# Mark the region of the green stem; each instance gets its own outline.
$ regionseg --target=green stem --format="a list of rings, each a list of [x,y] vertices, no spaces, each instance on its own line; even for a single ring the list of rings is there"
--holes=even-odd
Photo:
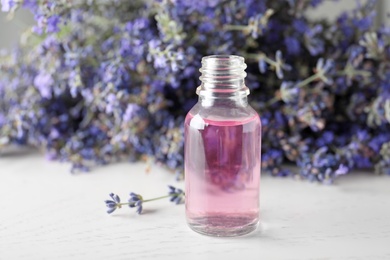
[[[226,30],[248,30],[248,26],[244,25],[225,25],[224,28]]]
[[[320,78],[318,74],[317,73],[313,75],[301,82],[296,86],[300,87],[303,87]]]
[[[349,72],[345,70],[344,70],[340,72],[335,73],[337,74],[335,75],[342,76],[350,76],[352,74],[359,75],[364,77],[368,77],[371,76],[371,72],[362,70],[351,70],[351,72]]]
[[[269,106],[279,101],[281,99],[277,97],[275,97],[273,98],[266,103],[266,106]]]
[[[174,195],[165,195],[167,196],[163,196],[151,199],[145,200],[142,201],[144,202],[148,202],[157,200],[162,199],[169,198],[167,197],[176,196]]]
[[[259,54],[249,53],[245,53],[244,56],[249,59],[255,59],[255,60],[259,59],[262,54],[261,53]]]
[[[272,66],[276,67],[278,65],[277,62],[269,58],[264,54],[262,53],[257,54],[253,54],[247,53],[249,54],[245,54],[245,57],[250,58],[257,60],[261,58],[265,60],[264,61]]]
[[[263,57],[263,58],[265,62],[266,62],[275,67],[277,66],[277,62],[276,62],[271,59],[270,59],[266,56]]]
[[[143,203],[146,202],[154,201],[167,198],[181,195],[181,193],[173,193],[175,194],[171,194],[155,198],[146,200],[142,200]],[[128,203],[119,203],[116,205],[125,206],[123,205],[128,205],[131,203],[126,202]]]

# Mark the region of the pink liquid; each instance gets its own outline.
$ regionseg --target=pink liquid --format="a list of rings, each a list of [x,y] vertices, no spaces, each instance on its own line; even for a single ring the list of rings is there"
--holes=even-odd
[[[222,121],[203,119],[198,115],[194,117],[192,114],[188,114],[185,121],[185,169],[186,191],[186,208],[187,220],[191,228],[198,232],[210,235],[223,236],[233,236],[248,233],[256,228],[259,220],[259,191],[260,173],[261,127],[258,115],[233,121]]]

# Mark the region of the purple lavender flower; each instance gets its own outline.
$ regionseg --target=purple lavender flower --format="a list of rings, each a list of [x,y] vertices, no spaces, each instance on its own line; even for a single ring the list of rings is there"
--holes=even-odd
[[[51,75],[45,72],[41,72],[35,77],[34,82],[35,87],[39,90],[40,93],[43,98],[48,98],[48,99],[52,97],[52,89],[51,91],[52,86],[54,83],[54,81]]]
[[[60,22],[60,16],[58,15],[51,15],[47,20],[47,26],[46,30],[48,33],[52,33],[60,31],[58,26]]]
[[[137,207],[136,212],[139,214],[141,214],[143,209],[142,205],[143,201],[142,200],[138,200],[140,201],[135,202],[134,206]]]
[[[283,70],[289,71],[292,69],[291,66],[285,63],[282,56],[282,53],[279,49],[276,53],[275,58],[276,56],[276,61],[275,68],[276,74],[279,79],[282,79],[284,76]]]
[[[341,164],[337,170],[336,169],[335,174],[336,176],[340,175],[344,175],[348,173],[349,172],[349,168],[346,166],[342,164]]]
[[[298,102],[299,92],[300,94],[300,89],[297,83],[283,81],[280,88],[281,98],[284,102],[289,103],[294,103]]]
[[[135,117],[137,113],[140,109],[140,106],[136,104],[128,104],[128,105],[124,114],[123,119],[125,122],[129,122],[130,121]]]
[[[174,187],[170,185],[169,186],[168,185],[169,189],[170,189],[169,194],[171,197],[170,201],[176,203],[176,204],[180,204],[184,203],[184,191],[180,189]]]
[[[120,197],[117,195],[113,193],[110,193],[109,195],[111,198],[111,200],[106,200],[105,202],[107,209],[107,213],[110,214],[114,212],[117,208],[121,208]]]
[[[106,97],[107,104],[106,107],[106,113],[108,113],[108,114],[112,113],[117,102],[117,99],[115,94],[111,93]]]
[[[324,51],[324,42],[319,36],[323,31],[323,26],[319,24],[318,24],[313,27],[308,29],[305,33],[305,44],[312,56],[316,56],[323,53]]]
[[[219,0],[201,0],[194,2],[195,1],[182,0],[177,1],[179,2],[186,6],[190,7],[190,9],[192,9],[200,11],[204,10],[205,8],[214,7],[219,4]]]
[[[299,41],[296,37],[286,37],[284,40],[287,50],[288,54],[293,55],[298,55],[301,51],[301,45]]]
[[[324,1],[322,0],[311,0],[310,3],[311,6],[314,7],[318,6],[319,5]]]
[[[259,71],[264,74],[265,73],[267,69],[267,65],[266,61],[265,61],[263,56],[262,55],[259,59],[258,63]]]
[[[34,0],[24,0],[23,3],[23,7],[30,9],[34,14],[34,12],[38,7],[38,3],[39,5],[38,1]]]
[[[2,8],[1,10],[4,12],[9,12],[14,5],[15,4],[13,0],[1,0],[1,4]]]
[[[6,120],[6,116],[5,118],[4,114],[0,113],[0,127],[5,124]]]
[[[324,82],[328,84],[332,84],[333,82],[332,78],[331,78],[328,76],[332,69],[334,65],[333,61],[329,59],[325,61],[323,60],[325,59],[321,58],[317,61],[316,70],[316,72],[319,78]]]
[[[299,19],[295,19],[291,22],[293,23],[292,25],[295,30],[299,33],[302,34],[306,32],[308,28],[308,26],[307,22],[303,19],[297,18]]]
[[[130,197],[128,201],[129,205],[131,208],[135,207],[137,208],[136,211],[138,214],[141,214],[143,209],[142,205],[143,203],[143,199],[141,195],[131,192],[130,195]]]
[[[45,16],[39,14],[35,14],[35,19],[37,23],[36,25],[32,27],[32,31],[37,34],[40,35],[42,35],[44,31],[44,29],[43,29],[46,23],[46,17],[43,17]]]

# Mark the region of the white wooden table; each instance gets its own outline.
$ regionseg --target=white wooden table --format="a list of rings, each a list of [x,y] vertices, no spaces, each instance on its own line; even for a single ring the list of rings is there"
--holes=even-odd
[[[15,155],[6,153],[0,159],[0,260],[25,259],[168,259],[306,259],[359,259],[363,260],[390,259],[390,176],[374,176],[368,173],[360,173],[340,178],[334,186],[326,186],[289,179],[281,179],[263,176],[261,190],[262,225],[257,231],[247,236],[238,238],[216,238],[199,235],[188,228],[185,221],[184,206],[176,206],[167,200],[147,203],[143,215],[137,215],[134,209],[124,208],[110,215],[106,215],[104,201],[110,192],[117,192],[125,201],[130,191],[139,193],[148,198],[165,194],[169,183],[183,188],[184,183],[177,183],[173,175],[157,166],[152,167],[150,174],[145,173],[145,164],[131,164],[125,163],[99,168],[90,173],[73,175],[69,174],[69,165],[45,161],[42,155],[34,154]]]

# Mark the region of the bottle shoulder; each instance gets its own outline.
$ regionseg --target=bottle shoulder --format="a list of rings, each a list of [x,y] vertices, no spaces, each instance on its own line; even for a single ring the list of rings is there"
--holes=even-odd
[[[198,103],[188,112],[187,117],[200,117],[207,120],[220,121],[232,120],[237,121],[244,121],[255,118],[260,121],[258,113],[248,104],[244,106],[233,106],[235,107],[227,106],[206,106],[208,107],[203,106],[199,103]]]

